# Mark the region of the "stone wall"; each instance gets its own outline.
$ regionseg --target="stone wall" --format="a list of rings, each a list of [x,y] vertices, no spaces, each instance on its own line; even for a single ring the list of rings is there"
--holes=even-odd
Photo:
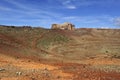
[[[56,29],[69,30],[75,30],[75,26],[73,24],[69,23],[66,23],[62,24],[52,24],[52,28],[50,29]]]

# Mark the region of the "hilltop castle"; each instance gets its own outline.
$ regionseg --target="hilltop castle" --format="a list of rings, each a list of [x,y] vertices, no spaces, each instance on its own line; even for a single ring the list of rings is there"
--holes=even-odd
[[[52,24],[51,30],[52,29],[56,29],[69,30],[75,30],[75,26],[71,23],[66,22],[62,24]]]

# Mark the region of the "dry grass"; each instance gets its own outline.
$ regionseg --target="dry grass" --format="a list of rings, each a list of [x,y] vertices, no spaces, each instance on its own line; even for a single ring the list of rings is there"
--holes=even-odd
[[[44,62],[48,64],[53,63],[57,63],[61,62],[66,63],[78,63],[87,64],[83,61],[88,60],[95,60],[96,58],[101,60],[110,59],[108,60],[116,59],[120,59],[120,30],[108,29],[104,30],[100,29],[79,29],[75,31],[57,30],[52,30],[40,28],[35,28],[27,27],[29,28],[23,27],[25,28],[15,27],[0,27],[0,54],[3,53],[7,55],[15,56],[17,60],[17,58],[26,58],[39,61]],[[101,65],[97,60],[96,62],[97,66],[93,66],[94,69],[100,69],[104,71],[110,70],[119,72],[119,65],[109,64],[111,65]],[[73,68],[72,68],[68,71],[71,71],[72,73]],[[91,62],[87,63],[90,64],[90,63]]]

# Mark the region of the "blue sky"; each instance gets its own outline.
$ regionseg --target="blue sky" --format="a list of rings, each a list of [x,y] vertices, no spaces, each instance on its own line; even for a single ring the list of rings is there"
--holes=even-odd
[[[74,24],[78,28],[88,27],[93,28],[120,28],[120,0],[0,0],[0,24],[3,25],[15,25],[20,26],[24,25],[37,26],[35,27],[39,26],[47,28],[50,28],[52,23],[59,23],[70,22]]]

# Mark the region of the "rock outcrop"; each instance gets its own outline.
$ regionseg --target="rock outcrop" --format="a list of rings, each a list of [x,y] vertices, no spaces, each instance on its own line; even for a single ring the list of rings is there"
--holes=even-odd
[[[59,24],[52,24],[52,28],[50,29],[56,29],[69,30],[75,30],[75,26],[71,23],[65,22],[67,23]]]

